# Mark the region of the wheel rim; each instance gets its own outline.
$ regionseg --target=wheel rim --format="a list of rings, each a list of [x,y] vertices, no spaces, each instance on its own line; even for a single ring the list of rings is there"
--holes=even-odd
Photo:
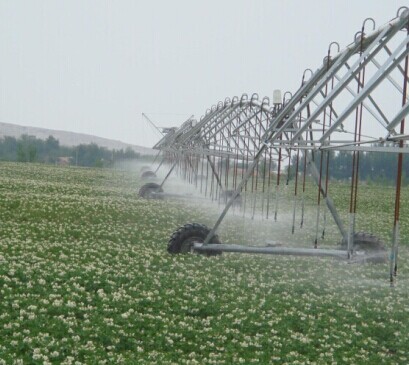
[[[155,192],[156,189],[152,188],[148,189],[147,190],[146,197],[148,198],[152,198],[152,193]]]
[[[155,198],[155,193],[161,192],[160,191],[160,189],[156,187],[152,187],[147,189],[146,190],[145,194],[144,196],[149,199]]]
[[[203,243],[203,238],[194,236],[192,237],[190,237],[183,241],[181,245],[181,253],[188,253],[193,251],[193,244],[196,243]]]

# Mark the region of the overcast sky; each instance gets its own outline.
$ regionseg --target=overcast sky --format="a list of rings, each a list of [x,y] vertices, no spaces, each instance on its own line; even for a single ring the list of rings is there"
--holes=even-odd
[[[142,1],[136,0],[103,1],[73,0],[58,1],[0,0],[0,122],[86,133],[149,147],[156,143],[160,136],[140,117],[143,111],[160,126],[178,126],[193,113],[199,119],[207,108],[228,96],[257,92],[261,96],[271,96],[274,89],[295,91],[299,86],[304,68],[318,69],[331,41],[338,41],[342,48],[351,42],[366,17],[373,17],[379,26],[393,18],[404,1],[388,0],[203,0]]]

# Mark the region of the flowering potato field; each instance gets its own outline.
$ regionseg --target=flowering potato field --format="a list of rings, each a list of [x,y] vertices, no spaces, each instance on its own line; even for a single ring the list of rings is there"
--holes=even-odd
[[[403,193],[402,241],[397,288],[391,289],[388,284],[388,264],[353,265],[329,259],[227,254],[210,258],[197,255],[169,255],[166,250],[167,239],[177,227],[188,222],[213,223],[217,212],[179,201],[141,200],[136,193],[142,183],[138,178],[138,172],[57,167],[31,164],[0,163],[0,364],[311,364],[409,364],[409,255],[405,243],[408,236],[407,191]],[[364,228],[378,227],[387,240],[391,227],[391,218],[385,214],[393,202],[393,190],[368,185],[362,192],[360,206],[365,213],[357,223]],[[239,241],[242,232],[231,219],[220,232],[222,242]],[[348,205],[336,193],[344,188],[341,183],[332,194],[339,204]]]

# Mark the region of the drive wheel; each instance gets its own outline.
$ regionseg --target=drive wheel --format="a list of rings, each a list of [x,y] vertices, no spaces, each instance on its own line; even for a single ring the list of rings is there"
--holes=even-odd
[[[363,251],[367,257],[366,262],[379,263],[383,263],[387,261],[386,248],[382,241],[375,235],[363,232],[357,232],[354,236],[354,243],[353,247],[354,251]],[[343,241],[341,247],[343,249],[347,250],[347,242]]]
[[[167,251],[172,254],[187,253],[192,252],[194,243],[203,243],[210,231],[208,227],[204,225],[196,223],[192,223],[190,224],[186,224],[173,233],[168,243]],[[215,244],[220,244],[219,237],[215,234],[212,238],[210,243]],[[208,256],[212,256],[220,254],[220,252],[213,251],[209,251],[205,253]]]
[[[152,171],[149,170],[147,171],[142,172],[141,177],[143,179],[156,178],[156,174]]]
[[[161,199],[164,197],[155,195],[154,193],[162,193],[163,191],[159,184],[153,183],[147,183],[142,186],[139,190],[138,195],[143,198],[148,199]]]

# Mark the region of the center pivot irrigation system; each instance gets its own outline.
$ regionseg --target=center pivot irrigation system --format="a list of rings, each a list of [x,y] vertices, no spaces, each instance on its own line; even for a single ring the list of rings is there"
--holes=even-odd
[[[286,92],[282,97],[278,90],[274,91],[272,104],[267,96],[261,100],[257,94],[228,98],[214,106],[198,121],[191,117],[178,128],[169,128],[163,131],[163,137],[154,147],[162,158],[156,171],[149,171],[153,177],[161,166],[170,166],[161,184],[150,182],[141,187],[140,195],[147,198],[165,198],[164,185],[173,171],[177,172],[200,191],[206,197],[226,205],[212,228],[196,223],[188,224],[178,229],[171,237],[167,248],[170,254],[193,251],[210,255],[225,252],[237,252],[310,256],[330,256],[349,260],[386,259],[384,244],[372,234],[355,231],[360,159],[363,153],[390,153],[397,156],[395,203],[390,261],[390,278],[392,286],[397,270],[401,186],[404,154],[409,152],[407,144],[409,137],[405,132],[405,118],[409,111],[408,97],[409,10],[405,7],[399,9],[395,18],[377,29],[372,18],[366,19],[351,44],[342,50],[336,42],[331,43],[321,66],[314,72],[308,69],[303,72],[300,88],[293,94]],[[221,244],[216,232],[229,210],[245,212],[253,217],[276,220],[282,196],[282,187],[291,177],[294,185],[292,196],[292,231],[304,225],[304,207],[306,180],[311,177],[317,185],[317,207],[314,221],[315,237],[312,248],[276,247],[258,247],[246,245]],[[348,150],[351,160],[348,223],[344,224],[330,195],[331,156]],[[340,249],[318,249],[318,241],[326,234],[320,223],[329,211],[339,231],[342,243]],[[295,221],[301,215],[300,224]]]

